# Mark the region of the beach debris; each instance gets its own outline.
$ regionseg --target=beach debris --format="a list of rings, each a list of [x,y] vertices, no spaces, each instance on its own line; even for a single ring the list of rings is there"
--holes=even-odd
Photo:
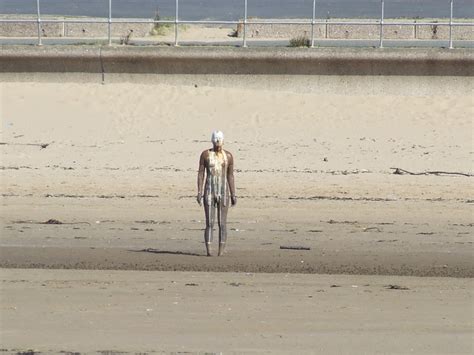
[[[376,227],[366,227],[368,228],[364,228],[363,232],[368,232],[372,231],[379,232],[379,233],[383,231],[380,228]]]
[[[392,198],[370,197],[350,197],[342,196],[344,197],[338,196],[324,196],[318,195],[320,196],[311,196],[307,197],[301,196],[289,196],[288,199],[291,200],[320,200],[343,201],[365,201],[382,202],[386,202],[395,201],[398,199],[396,198]]]
[[[335,284],[333,284],[329,287],[334,288],[340,287],[342,286]]]
[[[296,229],[271,229],[268,231],[275,232],[283,232],[296,233]]]
[[[41,352],[40,351],[35,349],[19,350],[16,349],[16,354],[23,355],[32,355],[41,354]]]
[[[234,287],[238,287],[242,285],[242,283],[231,282],[230,284],[229,282],[229,285]]]
[[[150,228],[145,228],[144,231],[149,232],[154,231],[154,229]]]
[[[474,174],[458,172],[437,171],[428,171],[417,173],[411,172],[404,169],[398,168],[389,168],[393,170],[394,170],[393,174],[400,175],[433,175],[437,176],[444,175],[457,175],[469,177],[473,177],[474,175]]]
[[[393,284],[388,284],[390,285],[386,285],[385,288],[391,290],[409,290],[409,288],[407,287],[402,286]]]
[[[12,170],[29,169],[33,169],[37,170],[39,168],[33,168],[29,166],[2,166],[1,168],[0,166],[0,170]],[[7,194],[3,194],[1,195],[5,197],[8,196],[17,196],[19,195]]]
[[[341,170],[343,171],[337,170],[330,170],[326,171],[326,173],[334,175],[347,175],[358,174],[367,173],[371,173],[371,171],[366,169],[355,169],[351,170]]]
[[[55,219],[50,219],[42,223],[45,224],[62,224],[64,223],[60,221]]]
[[[135,223],[148,224],[157,224],[158,222],[154,220],[143,220],[141,221],[135,221]]]
[[[198,284],[194,283],[186,283],[185,286],[200,286]]]
[[[98,195],[96,196],[97,198],[106,199],[119,198],[123,199],[126,197],[122,195]]]
[[[332,224],[356,224],[360,222],[356,221],[337,221],[332,219],[328,221],[325,223]]]
[[[51,143],[16,143],[0,142],[0,145],[15,145],[32,146],[37,146],[43,149],[47,148]]]
[[[328,158],[326,157],[324,157],[323,160],[324,162],[328,162]]]
[[[90,225],[90,223],[88,222],[62,222],[56,219],[49,219],[49,220],[42,222],[37,222],[30,220],[26,221],[24,220],[14,221],[11,223],[20,224],[38,224],[57,225],[66,224],[70,225],[79,224],[86,224]]]
[[[296,246],[280,246],[280,249],[287,250],[311,250],[311,248],[310,247]]]

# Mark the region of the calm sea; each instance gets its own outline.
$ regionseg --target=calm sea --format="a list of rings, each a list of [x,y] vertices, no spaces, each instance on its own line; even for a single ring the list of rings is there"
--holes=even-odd
[[[179,0],[180,19],[195,20],[205,19],[224,20],[236,20],[243,17],[243,8],[244,0]],[[431,18],[449,17],[450,5],[450,0],[385,0],[385,13],[387,18],[414,18],[418,17]],[[381,0],[317,0],[317,18],[376,18],[380,16]],[[248,16],[264,18],[306,18],[311,17],[313,0],[248,0]],[[113,17],[128,17],[153,18],[157,10],[162,18],[174,18],[175,10],[175,0],[113,0]],[[41,0],[41,14],[67,15],[72,16],[95,16],[106,17],[108,13],[108,0]],[[36,13],[36,0],[0,0],[0,14],[27,14]],[[474,18],[474,0],[455,0],[455,17]]]

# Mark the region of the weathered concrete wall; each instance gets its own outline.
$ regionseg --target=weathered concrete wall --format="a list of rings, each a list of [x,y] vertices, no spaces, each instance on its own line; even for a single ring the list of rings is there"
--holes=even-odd
[[[85,38],[104,37],[108,36],[108,23],[77,23],[55,22],[56,23],[41,22],[41,28],[42,36],[47,37],[64,37]],[[36,37],[38,32],[37,23],[0,23],[0,37]],[[128,23],[113,23],[111,26],[111,33],[113,37],[124,37],[132,30],[135,37],[145,37],[150,35],[153,25],[149,23]],[[98,20],[105,21],[105,18],[80,18],[80,20]],[[42,20],[47,21],[48,19],[65,20],[61,17],[49,17]],[[35,19],[34,17],[28,16],[22,16],[21,19]],[[1,16],[10,18],[13,16]],[[120,19],[125,21],[128,19]]]
[[[247,48],[185,47],[181,48],[159,47],[135,47],[59,46],[43,47],[21,46],[0,46],[0,73],[32,73],[36,72],[61,73],[126,73],[149,74],[261,74],[280,75],[284,74],[307,75],[386,75],[409,76],[474,76],[474,55],[470,49],[368,49],[330,48],[326,49],[266,48]]]
[[[449,40],[449,27],[440,25],[417,25],[415,24],[406,26],[394,25],[390,25],[391,20],[387,20],[384,29],[384,39],[391,39],[407,40],[418,39],[430,39]],[[319,24],[314,26],[314,31],[315,39],[378,39],[380,35],[380,26],[376,24],[370,25],[341,25],[331,24],[323,25]],[[247,27],[247,35],[251,38],[294,38],[300,36],[310,37],[311,33],[311,25],[303,24],[299,25],[279,24],[250,24]],[[454,40],[474,40],[474,30],[470,27],[454,27],[452,35]],[[237,36],[242,38],[243,30],[243,25],[237,26]],[[446,22],[446,20],[426,20],[430,21]],[[369,20],[358,19],[358,21],[369,21]],[[295,21],[293,18],[286,21]],[[419,22],[424,20],[416,20]],[[338,21],[342,20],[333,19]]]

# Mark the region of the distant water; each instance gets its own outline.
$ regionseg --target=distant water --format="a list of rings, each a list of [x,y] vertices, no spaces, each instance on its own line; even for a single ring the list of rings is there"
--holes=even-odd
[[[244,0],[179,0],[180,19],[195,20],[207,19],[222,20],[236,20],[243,17],[243,8]],[[450,0],[386,0],[385,7],[386,18],[414,18],[418,17],[431,18],[438,18],[449,17],[450,5]],[[311,18],[313,0],[248,0],[248,16],[264,18]],[[380,0],[317,0],[317,18],[376,18],[380,16]],[[175,10],[175,0],[113,0],[113,17],[124,17],[153,18],[157,10],[162,18],[174,18]],[[41,0],[41,14],[76,16],[89,16],[106,17],[108,13],[108,0]],[[0,14],[27,14],[36,13],[36,0],[0,0]],[[455,17],[474,18],[474,0],[455,0]]]

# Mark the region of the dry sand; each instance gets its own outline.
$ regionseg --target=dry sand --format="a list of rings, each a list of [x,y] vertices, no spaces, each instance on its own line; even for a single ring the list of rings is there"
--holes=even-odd
[[[225,282],[244,282],[245,274],[218,274],[144,273],[93,271],[71,272],[3,269],[5,307],[15,307],[13,300],[23,296],[31,311],[14,315],[10,309],[2,308],[2,333],[9,350],[19,347],[74,351],[94,351],[112,348],[127,351],[212,351],[264,350],[350,352],[353,346],[356,352],[471,352],[472,312],[472,204],[474,200],[472,177],[393,175],[390,168],[397,167],[416,172],[439,170],[472,174],[473,95],[472,82],[464,78],[371,78],[333,78],[273,77],[169,77],[148,77],[132,82],[106,81],[105,85],[97,83],[11,81],[0,83],[2,131],[1,160],[1,263],[2,267],[321,273],[465,277],[465,279],[435,279],[371,277],[293,275],[301,284],[286,283],[284,274],[257,275],[250,288],[229,287]],[[235,155],[238,206],[229,213],[229,253],[224,258],[205,258],[202,240],[203,213],[194,200],[199,152],[208,148],[210,131],[219,128],[226,134],[226,148]],[[192,303],[175,313],[166,303],[179,294],[165,287],[165,317],[148,321],[146,309],[161,303],[161,295],[143,285],[144,280],[183,281],[192,274],[202,287],[181,287],[182,297]],[[217,306],[219,293],[214,282],[223,285],[226,308],[244,307],[240,300],[250,296],[250,302],[264,302],[251,287],[264,287],[268,301],[259,314],[249,308],[234,319],[237,327],[229,327],[224,314],[219,314],[215,323],[202,312]],[[73,283],[83,277],[99,284],[111,276],[124,283],[120,290],[110,285],[90,289]],[[76,303],[65,302],[65,297],[79,297],[91,312],[91,326],[87,329]],[[399,293],[381,286],[392,282],[410,286],[423,285],[421,293]],[[63,295],[43,279],[73,285]],[[77,320],[78,328],[70,327],[59,340],[55,329]],[[372,294],[350,285],[377,284]],[[308,298],[318,288],[324,289],[320,303]],[[29,317],[46,319],[44,328],[28,323]],[[304,251],[281,250],[279,246],[303,246],[311,249]],[[53,218],[66,223],[59,225],[37,224]],[[78,346],[95,329],[90,346]],[[140,286],[152,303],[140,302]],[[346,288],[329,289],[330,283],[346,283]],[[320,317],[334,304],[338,311]],[[223,329],[235,338],[216,336]],[[254,318],[269,322],[261,329]],[[413,299],[400,299],[399,294],[410,294]],[[55,304],[62,305],[60,314],[54,313]],[[138,328],[125,332],[125,323]],[[112,294],[112,302],[105,302],[105,294]],[[332,291],[340,292],[341,299],[334,299]],[[116,309],[97,308],[112,303]],[[354,307],[348,314],[340,307]],[[40,309],[50,302],[43,314]]]

